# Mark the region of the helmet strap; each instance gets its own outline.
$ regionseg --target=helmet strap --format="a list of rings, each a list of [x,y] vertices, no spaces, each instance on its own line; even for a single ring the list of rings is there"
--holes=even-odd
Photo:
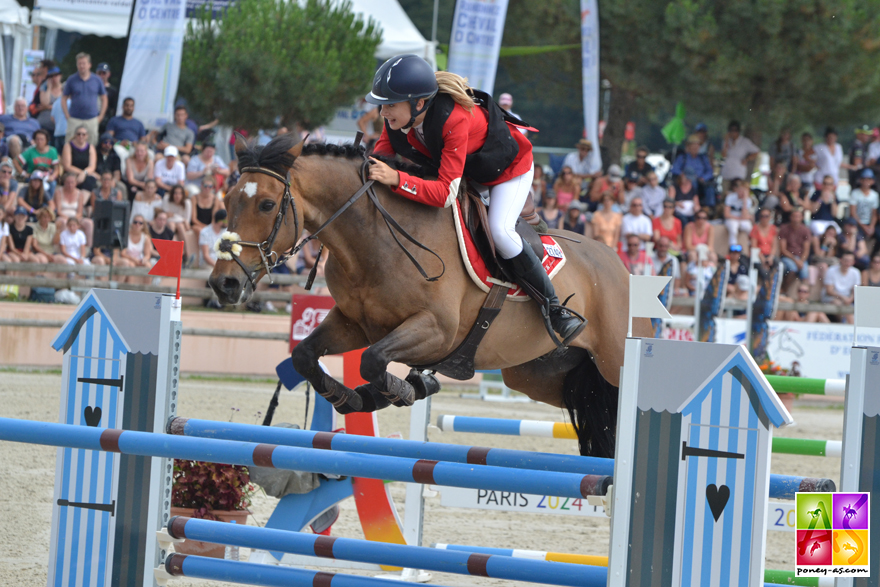
[[[411,112],[411,116],[410,120],[406,125],[402,127],[402,130],[407,130],[411,128],[417,117],[426,111],[432,103],[437,93],[425,99],[425,104],[421,109],[417,109],[416,105],[419,99],[409,101]]]

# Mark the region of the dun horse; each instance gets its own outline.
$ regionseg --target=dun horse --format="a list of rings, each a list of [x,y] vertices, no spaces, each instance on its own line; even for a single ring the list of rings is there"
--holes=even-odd
[[[266,271],[293,247],[304,230],[318,235],[328,255],[325,272],[327,285],[337,304],[320,325],[293,352],[294,367],[342,413],[378,410],[391,404],[404,405],[440,389],[435,377],[420,370],[447,357],[468,334],[487,295],[469,278],[460,256],[452,209],[425,206],[397,196],[380,184],[374,184],[376,198],[401,227],[437,256],[402,240],[417,263],[430,275],[444,274],[436,280],[425,279],[407,258],[375,203],[368,197],[357,198],[340,216],[333,218],[364,186],[362,179],[363,153],[350,146],[302,146],[284,135],[261,148],[249,146],[240,137],[236,145],[242,176],[225,197],[230,224],[209,282],[223,304],[245,303]],[[587,327],[567,348],[557,348],[546,331],[540,309],[534,301],[506,303],[480,343],[473,363],[480,370],[500,369],[506,385],[544,403],[567,409],[578,431],[581,453],[613,458],[617,395],[627,324],[628,274],[611,248],[583,237],[582,242],[559,240],[568,261],[553,281],[561,300],[573,294],[567,305],[587,318]],[[368,383],[352,391],[325,374],[318,364],[319,357],[364,348],[360,373]],[[404,381],[386,371],[392,360],[414,368]],[[649,336],[650,322],[643,319],[636,321],[637,335]]]

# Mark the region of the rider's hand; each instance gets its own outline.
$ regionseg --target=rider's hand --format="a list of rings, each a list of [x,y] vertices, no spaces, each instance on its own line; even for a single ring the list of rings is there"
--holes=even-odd
[[[386,164],[372,157],[370,157],[371,164],[369,168],[369,179],[373,180],[396,189],[400,182],[400,176],[397,170],[395,170]]]

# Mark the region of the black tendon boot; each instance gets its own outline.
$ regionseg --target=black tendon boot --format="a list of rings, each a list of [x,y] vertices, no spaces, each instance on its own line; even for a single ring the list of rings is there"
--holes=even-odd
[[[566,346],[581,333],[586,324],[586,320],[582,319],[560,304],[553,285],[539,260],[532,249],[528,244],[523,243],[523,249],[521,253],[506,262],[514,274],[516,282],[523,287],[524,291],[540,304],[545,317],[549,314],[549,322],[553,329],[562,339],[562,346]]]

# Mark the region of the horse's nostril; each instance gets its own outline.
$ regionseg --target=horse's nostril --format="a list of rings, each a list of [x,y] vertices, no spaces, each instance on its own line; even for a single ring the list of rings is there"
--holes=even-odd
[[[237,291],[240,286],[240,282],[237,278],[233,277],[227,276],[222,281],[221,285],[223,290],[227,292],[233,292]]]

